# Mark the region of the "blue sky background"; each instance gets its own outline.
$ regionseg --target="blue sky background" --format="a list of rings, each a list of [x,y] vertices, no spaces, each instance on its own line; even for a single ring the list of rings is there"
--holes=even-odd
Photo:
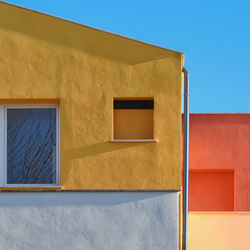
[[[231,113],[239,113],[250,112],[250,0],[230,0],[215,0],[206,1],[180,0],[176,1],[170,0],[87,0],[12,0],[7,2],[91,26],[97,28],[168,48],[185,52],[185,65],[190,73],[190,111],[194,113]]]

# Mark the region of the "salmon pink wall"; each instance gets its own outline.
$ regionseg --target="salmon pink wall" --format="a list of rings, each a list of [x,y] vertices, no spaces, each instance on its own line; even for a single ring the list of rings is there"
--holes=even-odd
[[[199,170],[208,169],[217,171],[220,170],[234,170],[235,180],[234,186],[235,192],[235,211],[250,211],[250,114],[190,114],[190,170]],[[192,176],[190,182],[190,191],[193,189],[192,185],[197,185],[192,182]],[[190,198],[192,201],[192,193],[190,193]]]
[[[249,250],[249,239],[250,217],[250,212],[225,212],[211,212],[207,213],[203,212],[191,212],[188,216],[188,249],[193,250]]]

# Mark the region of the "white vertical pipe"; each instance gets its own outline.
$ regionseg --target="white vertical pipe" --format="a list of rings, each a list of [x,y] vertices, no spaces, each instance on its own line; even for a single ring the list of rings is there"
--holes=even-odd
[[[187,250],[187,246],[188,226],[188,195],[189,173],[189,73],[185,67],[184,68],[183,66],[182,71],[184,74],[184,141],[183,162],[183,231],[182,248],[183,250]]]

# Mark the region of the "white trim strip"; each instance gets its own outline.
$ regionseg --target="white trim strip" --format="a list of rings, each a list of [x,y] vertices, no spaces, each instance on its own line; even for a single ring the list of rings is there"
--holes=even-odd
[[[0,188],[4,188],[2,189],[7,188],[62,188],[62,186],[58,185],[54,184],[56,185],[48,184],[4,184],[6,185],[1,185]]]
[[[5,156],[5,131],[4,114],[4,108],[1,104],[0,106],[0,160],[0,184],[1,186],[5,184],[5,166],[4,162]]]

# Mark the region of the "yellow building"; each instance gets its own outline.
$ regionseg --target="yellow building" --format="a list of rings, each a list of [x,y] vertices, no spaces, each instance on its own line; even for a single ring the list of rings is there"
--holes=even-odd
[[[181,189],[181,104],[182,70],[185,56],[181,53],[141,42],[1,2],[0,7],[0,128],[2,169],[0,178],[1,194],[0,217],[7,229],[16,228],[15,234],[7,231],[0,236],[6,238],[5,249],[10,249],[15,242],[18,249],[179,249],[179,193]],[[16,217],[23,225],[31,229],[23,230],[14,223]],[[37,230],[40,240],[31,240],[33,233]],[[30,220],[34,212],[36,219]],[[21,243],[18,237],[25,239]],[[14,206],[16,211],[10,210]]]

